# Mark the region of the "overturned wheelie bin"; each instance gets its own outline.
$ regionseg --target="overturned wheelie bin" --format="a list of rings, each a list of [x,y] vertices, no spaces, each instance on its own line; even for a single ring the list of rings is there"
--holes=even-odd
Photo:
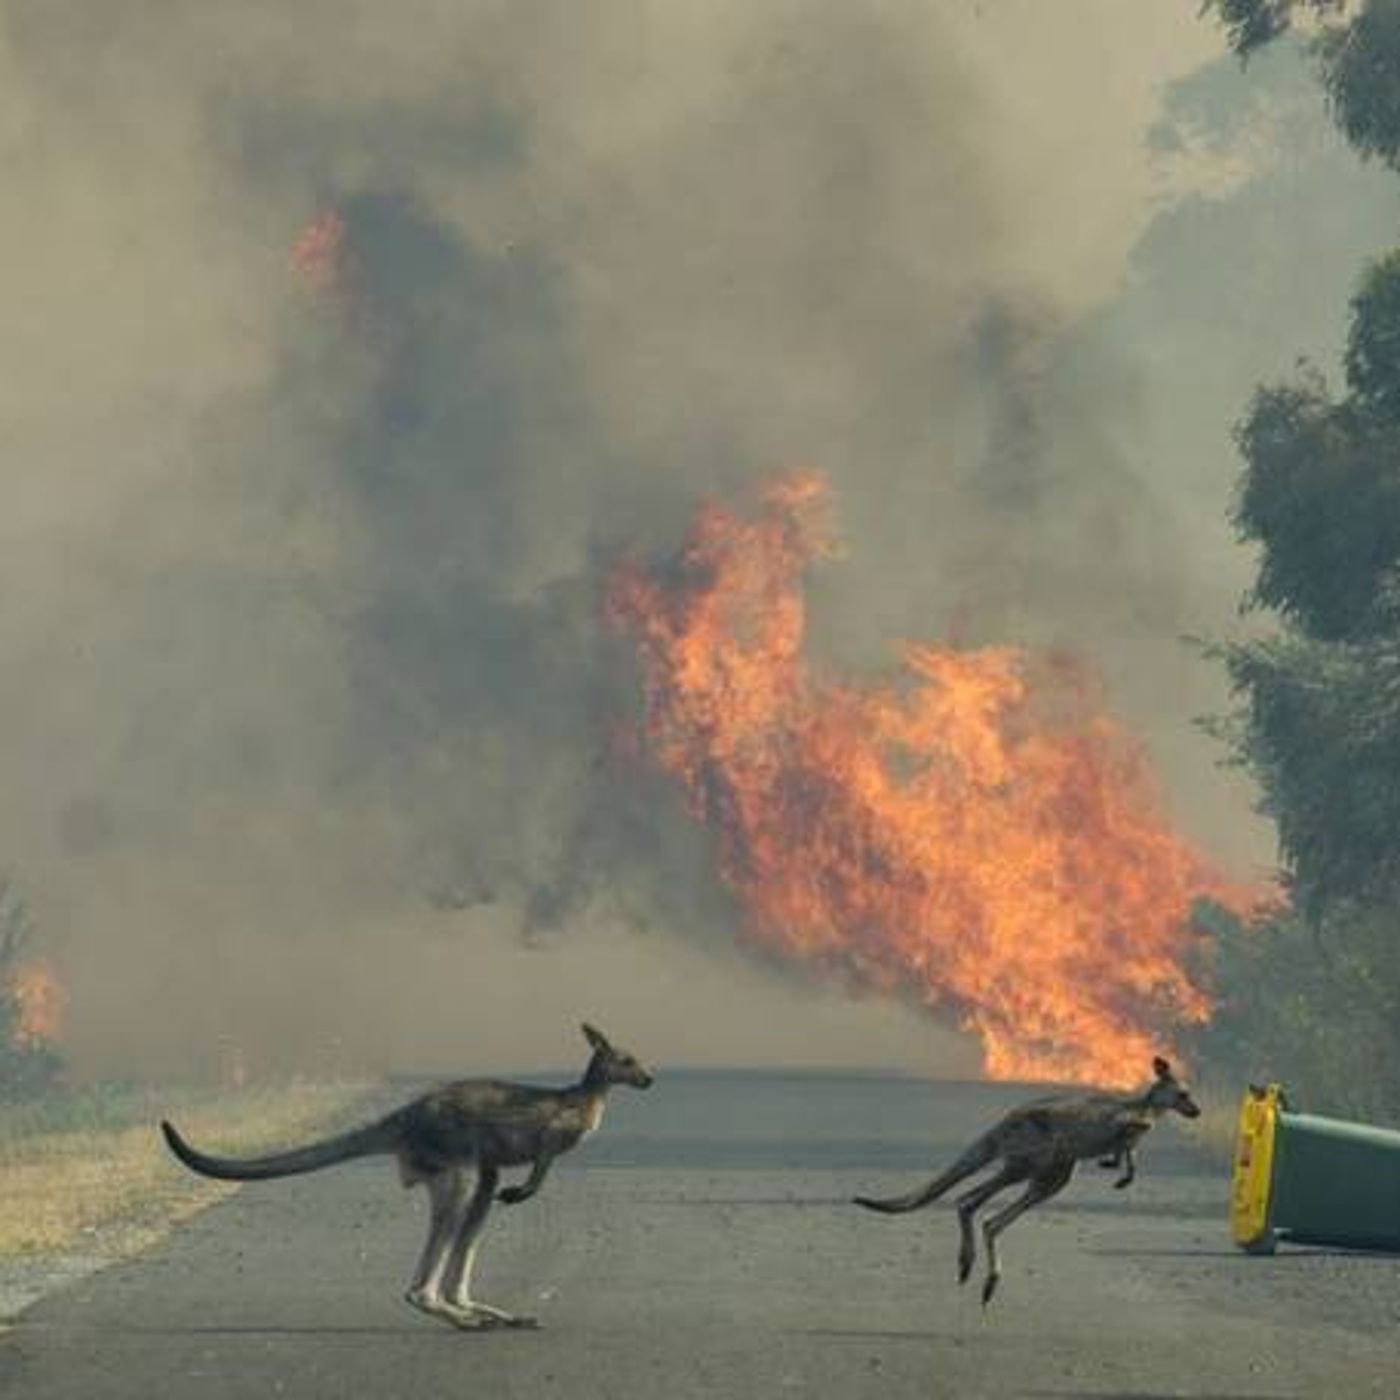
[[[1250,1253],[1273,1253],[1278,1241],[1400,1252],[1400,1131],[1291,1111],[1280,1085],[1248,1089],[1242,1102],[1232,1181],[1231,1226],[1235,1242]]]

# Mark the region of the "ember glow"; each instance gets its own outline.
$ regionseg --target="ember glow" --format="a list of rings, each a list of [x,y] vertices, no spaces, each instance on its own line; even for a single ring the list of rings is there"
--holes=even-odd
[[[18,1010],[18,1018],[13,1034],[14,1043],[21,1048],[36,1048],[57,1041],[61,1029],[63,998],[62,987],[52,970],[43,962],[32,962],[19,967],[10,978],[10,990]]]
[[[1190,974],[1192,902],[1203,895],[1237,906],[1242,898],[1166,822],[1141,747],[1102,708],[1082,666],[1004,646],[967,650],[907,644],[898,673],[875,685],[819,677],[804,657],[803,573],[836,550],[823,479],[804,472],[771,483],[751,520],[713,504],[699,512],[678,559],[656,569],[632,562],[615,571],[607,602],[610,619],[639,646],[644,690],[643,748],[683,786],[688,809],[714,833],[721,873],[746,912],[745,938],[759,948],[814,966],[853,987],[903,997],[951,1016],[981,1039],[986,1070],[992,1077],[1127,1085],[1144,1079],[1153,1054],[1171,1050],[1173,1033],[1209,1018],[1210,1000]]]
[[[337,210],[331,209],[322,212],[303,228],[293,243],[290,254],[290,267],[313,293],[326,294],[337,290],[343,282],[348,258],[347,226],[343,216]]]

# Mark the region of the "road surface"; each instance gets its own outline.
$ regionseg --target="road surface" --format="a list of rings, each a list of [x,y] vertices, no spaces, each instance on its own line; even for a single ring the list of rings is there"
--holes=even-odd
[[[1002,1290],[989,1309],[955,1280],[956,1219],[944,1205],[910,1217],[877,1217],[845,1203],[849,1193],[902,1191],[928,1174],[1023,1091],[867,1076],[696,1074],[667,1075],[646,1095],[619,1090],[602,1133],[558,1166],[538,1199],[492,1217],[478,1275],[480,1297],[541,1318],[541,1331],[465,1335],[419,1316],[400,1301],[424,1228],[421,1192],[403,1193],[385,1161],[359,1163],[298,1180],[251,1185],[146,1256],[49,1295],[0,1339],[0,1395],[36,1400],[149,1400],[153,1397],[435,1397],[773,1400],[777,1397],[1166,1397],[1393,1396],[1400,1392],[1400,1259],[1300,1250],[1249,1259],[1230,1247],[1224,1222],[1225,1180],[1165,1126],[1144,1143],[1133,1189],[1114,1192],[1110,1174],[1087,1168],[1059,1200],[1021,1220],[1004,1238]]]

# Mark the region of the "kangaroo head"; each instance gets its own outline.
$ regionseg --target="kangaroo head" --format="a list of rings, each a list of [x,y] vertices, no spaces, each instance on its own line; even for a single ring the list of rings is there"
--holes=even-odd
[[[1154,1082],[1146,1094],[1147,1107],[1157,1115],[1176,1112],[1187,1118],[1197,1118],[1202,1111],[1185,1086],[1175,1077],[1170,1064],[1165,1058],[1159,1056],[1153,1060]]]
[[[582,1031],[593,1051],[586,1077],[590,1082],[601,1085],[623,1084],[642,1089],[649,1087],[654,1079],[631,1053],[613,1046],[599,1030],[585,1023],[582,1027]]]

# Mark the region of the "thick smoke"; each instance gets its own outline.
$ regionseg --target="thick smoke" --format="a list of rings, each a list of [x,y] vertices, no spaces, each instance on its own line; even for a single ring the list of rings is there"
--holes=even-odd
[[[0,358],[6,496],[0,520],[0,735],[10,798],[0,811],[0,860],[28,887],[71,991],[73,1050],[84,1067],[207,1071],[230,1039],[262,1065],[444,1064],[571,1055],[575,1013],[610,1016],[663,1057],[885,1059],[968,1068],[971,1052],[894,1010],[823,1000],[727,953],[732,912],[672,794],[616,759],[617,730],[634,698],[629,659],[597,625],[598,588],[620,548],[673,546],[697,500],[798,461],[824,467],[834,481],[850,557],[815,583],[820,645],[841,664],[881,664],[902,636],[1069,642],[1106,667],[1154,743],[1192,754],[1177,806],[1212,836],[1245,820],[1184,721],[1218,692],[1176,641],[1225,617],[1244,569],[1198,546],[1198,521],[1222,512],[1230,469],[1181,489],[1147,461],[1142,350],[1103,330],[1162,167],[1144,148],[1165,84],[1214,50],[1214,33],[1168,5],[1130,16],[1117,0],[841,7],[791,3],[488,3],[101,6],[17,0],[0,9],[0,264],[9,312]],[[301,229],[329,209],[346,222],[345,260],[329,290],[296,275],[288,254]],[[1169,161],[1187,186],[1220,164],[1209,150]]]

